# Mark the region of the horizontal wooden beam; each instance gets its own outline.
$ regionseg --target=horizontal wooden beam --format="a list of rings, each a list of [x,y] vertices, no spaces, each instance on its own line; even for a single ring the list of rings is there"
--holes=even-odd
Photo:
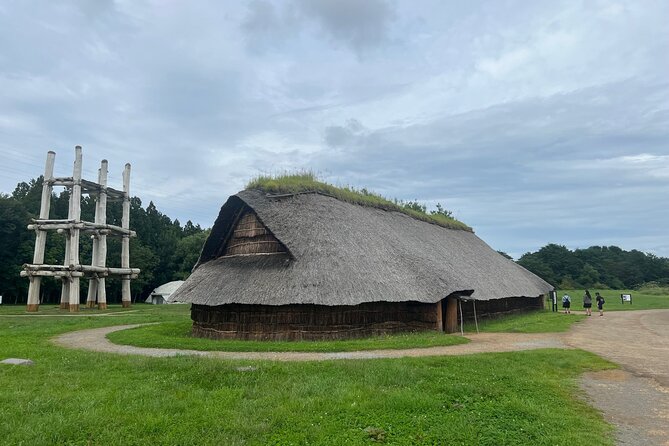
[[[132,230],[123,228],[115,225],[105,224],[99,224],[76,220],[45,220],[33,219],[33,224],[28,225],[28,230],[40,230],[44,231],[51,230],[68,230],[77,229],[86,231],[109,230],[111,235],[120,235],[134,237],[136,236],[136,232]]]
[[[25,270],[20,272],[20,277],[29,277],[33,276],[42,277],[84,277],[85,273],[77,271],[40,271],[34,270],[36,271],[31,270],[29,271]]]
[[[99,273],[110,275],[127,275],[138,274],[141,272],[139,268],[121,268],[105,267],[86,265],[52,265],[24,264],[22,268],[26,271],[50,271],[54,272],[59,271],[82,272]]]
[[[20,272],[20,277],[79,277],[100,278],[107,277],[111,275],[120,276],[123,278],[136,279],[139,274],[108,274],[91,272],[73,271],[47,271],[31,270],[27,271],[25,270]]]
[[[110,187],[106,187],[92,181],[82,179],[80,184],[82,188],[82,193],[92,194],[98,194],[102,192],[106,193],[111,200],[118,199],[123,199],[127,196],[124,192]],[[72,177],[58,177],[47,181],[53,186],[73,187],[75,183]]]

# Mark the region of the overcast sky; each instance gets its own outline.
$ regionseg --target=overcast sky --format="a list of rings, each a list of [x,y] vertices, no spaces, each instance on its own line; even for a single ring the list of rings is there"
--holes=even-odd
[[[133,164],[131,192],[173,218],[211,226],[223,202],[256,175],[310,169],[332,184],[366,187],[389,197],[443,204],[490,245],[515,257],[554,242],[572,249],[608,244],[669,257],[669,3],[665,0],[595,1],[290,0],[282,1],[86,1],[60,2],[11,0],[0,2],[0,192],[10,193],[18,182],[42,175],[47,150],[56,150],[56,176],[71,176],[75,144],[84,146],[84,178],[95,180],[101,158],[110,161],[110,185],[120,187],[123,164]]]

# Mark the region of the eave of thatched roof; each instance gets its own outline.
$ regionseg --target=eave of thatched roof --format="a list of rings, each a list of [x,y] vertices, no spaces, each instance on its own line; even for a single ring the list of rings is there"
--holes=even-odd
[[[472,232],[450,229],[415,219],[401,213],[356,205],[318,194],[303,194],[273,198],[259,191],[243,191],[229,199],[223,206],[192,275],[175,294],[174,300],[205,305],[236,303],[278,305],[297,303],[329,305],[355,305],[365,302],[388,301],[436,302],[453,293],[471,294],[471,298],[485,300],[498,298],[541,295],[552,289],[548,283],[493,250]],[[247,210],[252,210],[289,252],[284,254],[260,256],[218,257],[221,247],[230,235],[237,218]]]

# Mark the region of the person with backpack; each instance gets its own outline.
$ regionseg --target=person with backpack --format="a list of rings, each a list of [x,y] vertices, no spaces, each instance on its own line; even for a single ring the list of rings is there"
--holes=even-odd
[[[570,314],[570,310],[571,300],[570,296],[568,294],[564,294],[562,297],[562,305],[565,314]]]
[[[592,298],[591,294],[590,294],[589,290],[586,289],[583,298],[583,308],[585,309],[586,313],[587,316],[591,316]]]
[[[599,292],[596,292],[596,298],[597,306],[601,317],[602,315],[603,317],[603,306],[605,302],[604,298],[601,296]]]

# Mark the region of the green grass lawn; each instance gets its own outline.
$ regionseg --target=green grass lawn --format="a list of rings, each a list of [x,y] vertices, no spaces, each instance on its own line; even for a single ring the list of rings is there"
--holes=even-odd
[[[597,412],[580,399],[576,379],[583,371],[611,368],[611,364],[591,354],[577,350],[547,350],[448,357],[285,363],[262,361],[228,361],[195,357],[147,358],[62,349],[48,342],[53,336],[68,331],[128,323],[158,322],[175,323],[184,316],[183,306],[136,306],[131,311],[107,317],[96,317],[94,312],[82,317],[16,317],[23,309],[2,306],[0,310],[0,359],[13,357],[33,359],[35,366],[0,366],[0,444],[22,445],[363,445],[367,444],[562,445],[613,445],[612,431]],[[249,372],[237,368],[250,365],[257,368]],[[42,307],[40,315],[52,311]]]
[[[562,332],[567,331],[573,324],[586,318],[586,315],[576,314],[571,314],[567,315],[561,312],[556,313],[549,310],[540,310],[532,313],[513,315],[479,321],[479,330],[482,332],[500,332],[533,333]],[[476,329],[474,323],[465,323],[465,333],[473,333]]]

